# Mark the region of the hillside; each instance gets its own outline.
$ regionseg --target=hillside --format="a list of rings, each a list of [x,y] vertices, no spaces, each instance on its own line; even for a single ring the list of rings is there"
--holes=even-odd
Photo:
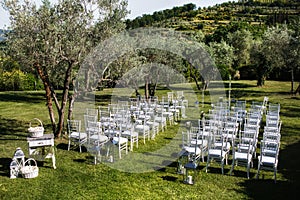
[[[264,3],[265,1],[258,2],[260,1],[230,2],[221,4],[210,7],[196,8],[195,4],[188,4],[170,9],[155,12],[151,15],[144,15],[135,19],[126,21],[128,29],[131,29],[141,27],[146,27],[150,26],[159,27],[171,28],[182,31],[190,31],[201,30],[206,35],[214,33],[219,26],[225,26],[229,24],[244,22],[246,24],[251,25],[255,30],[255,27],[261,27],[278,23],[287,23],[299,17],[300,13],[300,0],[295,1],[267,1],[270,3]]]

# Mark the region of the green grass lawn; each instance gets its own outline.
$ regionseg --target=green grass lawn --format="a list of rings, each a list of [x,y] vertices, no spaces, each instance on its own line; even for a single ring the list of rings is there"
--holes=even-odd
[[[65,137],[55,140],[56,150],[57,170],[52,169],[50,159],[43,162],[38,162],[39,168],[39,177],[32,179],[26,179],[22,178],[10,179],[9,174],[9,165],[14,152],[17,147],[21,147],[28,158],[28,152],[26,138],[30,120],[36,117],[43,121],[46,133],[50,133],[51,129],[43,91],[21,92],[0,92],[0,199],[125,199],[267,199],[281,199],[294,196],[299,188],[300,174],[299,168],[300,160],[298,155],[300,147],[300,96],[293,97],[289,94],[290,88],[290,82],[283,82],[267,81],[265,87],[256,87],[256,81],[233,81],[231,95],[232,100],[247,100],[248,107],[252,101],[262,101],[264,96],[268,96],[271,103],[281,103],[281,118],[283,122],[281,133],[281,147],[279,157],[277,184],[274,183],[271,171],[262,171],[259,180],[255,179],[257,168],[257,160],[254,161],[254,166],[250,172],[250,179],[246,179],[246,167],[235,167],[232,177],[229,174],[231,159],[225,167],[225,174],[222,176],[219,164],[213,163],[206,174],[205,169],[205,163],[201,163],[197,170],[198,174],[195,185],[189,185],[183,184],[183,177],[177,173],[176,155],[162,156],[163,147],[175,145],[180,139],[177,134],[182,130],[186,120],[195,120],[199,114],[201,110],[207,112],[211,105],[209,93],[205,92],[204,104],[202,108],[200,91],[187,91],[186,94],[189,98],[189,107],[187,113],[189,118],[161,133],[155,139],[144,144],[140,142],[139,147],[113,164],[104,161],[94,166],[92,156],[87,152],[80,153],[76,150],[67,151],[67,141]],[[110,101],[111,90],[107,89],[96,93],[96,105],[102,105]],[[158,96],[165,96],[167,90],[160,87],[157,92]],[[145,167],[144,173],[136,173],[132,171]],[[225,82],[226,94],[229,82]],[[131,172],[119,169],[133,169]],[[197,100],[201,104],[194,104]]]

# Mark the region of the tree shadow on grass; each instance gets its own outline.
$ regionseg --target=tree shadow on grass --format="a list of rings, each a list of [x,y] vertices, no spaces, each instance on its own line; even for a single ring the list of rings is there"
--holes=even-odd
[[[0,97],[1,101],[16,102],[20,102],[29,103],[27,102],[36,103],[40,103],[45,101],[45,94],[42,92],[32,92],[34,93],[26,92],[13,92],[9,93],[0,93]]]
[[[176,182],[178,178],[173,176],[161,176],[162,179],[167,181]]]
[[[256,85],[243,83],[233,82],[231,84],[231,88],[253,88],[257,87]],[[224,86],[225,88],[229,88],[229,82],[224,82]]]
[[[277,180],[275,184],[274,180],[272,171],[268,172],[264,170],[261,170],[259,179],[253,178],[242,183],[241,183],[245,190],[246,191],[238,191],[243,192],[247,194],[250,198],[255,199],[286,199],[284,198],[293,199],[298,199],[298,191],[300,187],[300,173],[299,169],[300,163],[299,151],[300,147],[300,142],[290,145],[286,146],[285,149],[281,150],[279,154],[278,170],[277,174],[281,173],[286,180]]]
[[[10,164],[12,160],[11,158],[0,158],[0,176],[2,176],[9,177],[10,175]]]
[[[27,138],[27,134],[24,130],[25,125],[23,122],[16,120],[12,119],[8,119],[0,117],[0,140],[24,140]]]
[[[285,111],[280,113],[280,115],[287,117],[299,117],[300,113],[300,107],[292,106],[294,107],[287,107],[283,108],[285,109]]]
[[[245,188],[247,189],[243,190],[238,191],[238,192],[247,194],[247,196],[251,199],[287,199],[285,198],[292,199],[298,199],[297,194],[299,189],[300,188],[293,184],[289,182],[281,181],[277,181],[275,184],[273,179],[258,179],[260,180],[253,179],[249,179],[251,180],[247,180],[240,185]]]
[[[59,143],[61,144],[57,144],[56,147],[57,149],[66,150],[67,152],[68,148],[68,144],[64,143]]]

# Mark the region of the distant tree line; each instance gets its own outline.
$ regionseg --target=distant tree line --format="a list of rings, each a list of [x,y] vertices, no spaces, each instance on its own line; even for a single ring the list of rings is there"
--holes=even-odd
[[[189,13],[189,15],[192,15],[192,13],[196,14],[196,12],[192,12],[196,9],[196,5],[191,3],[181,6],[177,6],[172,8],[173,9],[168,9],[161,11],[157,11],[152,14],[145,14],[132,20],[128,19],[126,22],[127,29],[132,29],[136,28],[141,27],[151,26],[153,23],[158,22],[175,17],[182,17],[183,15],[184,14]]]

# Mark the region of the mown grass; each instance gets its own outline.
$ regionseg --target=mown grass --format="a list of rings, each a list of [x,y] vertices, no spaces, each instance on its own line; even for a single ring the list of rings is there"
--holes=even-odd
[[[145,146],[141,141],[139,147],[114,164],[110,164],[104,160],[101,164],[93,165],[91,155],[87,152],[80,153],[76,150],[67,151],[66,138],[55,139],[56,149],[57,170],[51,169],[51,161],[39,162],[39,176],[34,179],[9,179],[9,165],[16,147],[21,147],[28,158],[27,144],[26,139],[29,122],[36,117],[42,120],[48,134],[51,130],[43,91],[25,92],[0,92],[0,199],[143,199],[260,199],[264,198],[279,199],[295,195],[299,186],[300,174],[299,169],[300,159],[298,155],[300,147],[300,97],[293,97],[289,94],[290,82],[283,82],[267,81],[265,87],[256,87],[256,81],[233,81],[231,95],[232,100],[247,100],[249,106],[252,101],[262,101],[264,96],[268,96],[271,103],[281,103],[282,134],[279,161],[277,183],[275,184],[272,178],[273,172],[263,171],[258,181],[255,177],[257,170],[257,161],[254,162],[254,166],[251,170],[250,179],[246,178],[246,167],[236,167],[232,176],[228,176],[231,165],[225,166],[225,175],[221,174],[220,166],[216,163],[212,164],[207,174],[205,171],[205,163],[201,163],[198,169],[197,183],[193,186],[182,184],[183,176],[176,173],[176,154],[162,156],[162,149],[167,146],[172,146],[174,141],[181,142],[177,135],[184,127],[185,121],[196,119],[201,110],[207,112],[211,104],[208,91],[206,92],[204,105],[201,104],[201,92],[187,91],[186,96],[190,95],[188,113],[189,118],[159,134],[155,140],[147,142]],[[110,101],[111,90],[106,90],[96,93],[96,105],[104,105]],[[119,170],[119,167],[132,170],[145,168],[143,173],[135,173],[124,170]],[[167,89],[162,88],[156,93],[160,96],[166,95]],[[226,93],[228,93],[228,82],[224,82]],[[199,99],[193,99],[195,93]]]

